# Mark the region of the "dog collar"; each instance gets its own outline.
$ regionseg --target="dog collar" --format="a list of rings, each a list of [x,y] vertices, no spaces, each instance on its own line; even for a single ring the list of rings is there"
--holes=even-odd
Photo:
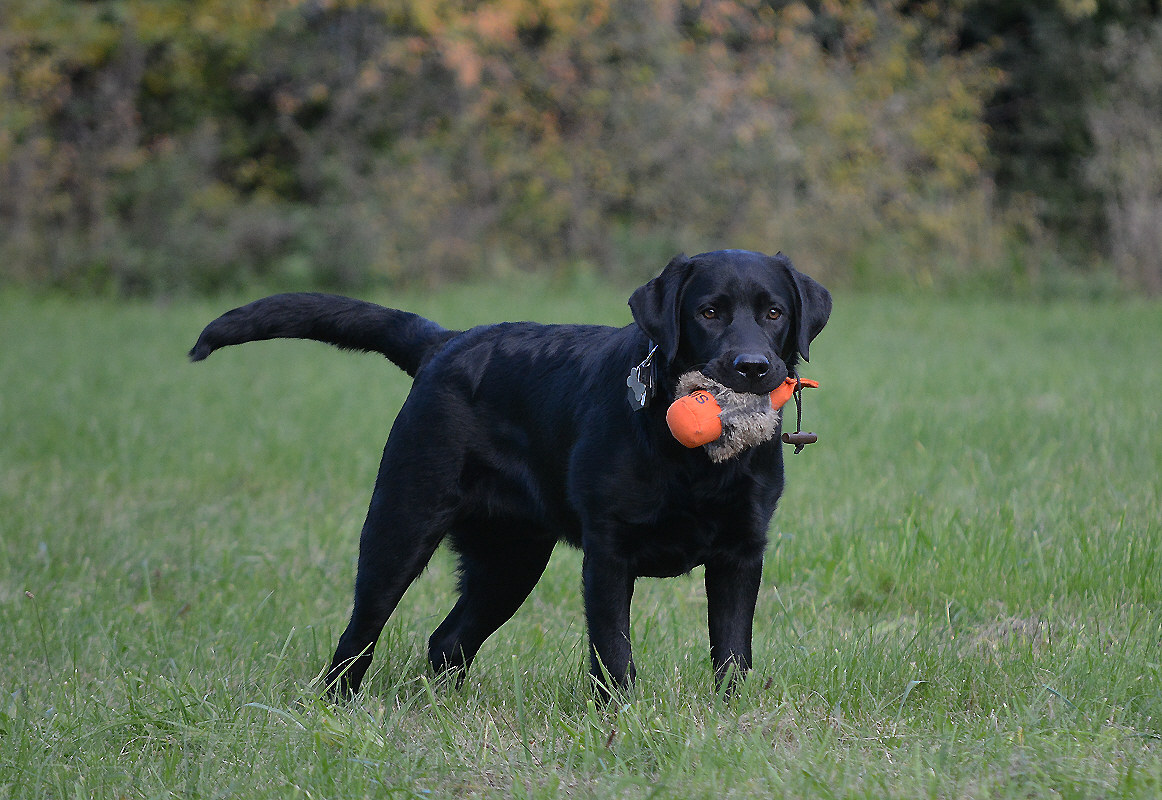
[[[655,371],[652,359],[658,346],[650,341],[650,349],[645,359],[629,371],[626,382],[629,392],[629,401],[633,410],[638,411],[648,407],[656,392],[656,384]]]

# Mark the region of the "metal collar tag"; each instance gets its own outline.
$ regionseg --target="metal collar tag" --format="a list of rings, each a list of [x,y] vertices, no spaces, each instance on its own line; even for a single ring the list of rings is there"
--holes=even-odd
[[[639,411],[649,406],[651,400],[655,394],[655,376],[652,361],[655,352],[658,346],[651,343],[651,348],[643,361],[629,371],[626,382],[629,392],[629,401],[634,411]]]

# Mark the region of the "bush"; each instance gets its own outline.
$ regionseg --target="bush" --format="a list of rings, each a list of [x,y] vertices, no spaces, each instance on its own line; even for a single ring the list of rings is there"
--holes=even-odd
[[[1095,147],[1088,165],[1088,174],[1092,183],[1104,196],[1111,255],[1119,275],[1126,285],[1157,295],[1162,293],[1162,23],[1155,23],[1144,30],[1130,31],[1112,26],[1104,53],[1106,66],[1111,74],[1107,95],[1091,105],[1089,119]]]
[[[572,263],[630,281],[649,275],[674,251],[726,246],[786,251],[807,269],[833,282],[880,286],[961,283],[984,269],[1011,283],[1012,251],[1038,235],[1036,216],[1023,201],[999,210],[989,173],[983,105],[1001,80],[984,47],[964,51],[949,21],[851,2],[808,5],[729,0],[691,4],[677,0],[496,0],[480,3],[169,0],[76,3],[24,0],[10,4],[0,46],[0,277],[8,281],[134,293],[212,291],[257,281],[333,288],[446,279],[508,269]]]

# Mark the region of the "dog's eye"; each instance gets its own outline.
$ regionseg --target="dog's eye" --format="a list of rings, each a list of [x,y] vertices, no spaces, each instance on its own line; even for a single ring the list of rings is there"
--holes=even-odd
[[[718,316],[717,311],[713,308],[707,308],[700,312],[702,317],[706,319],[716,319]]]
[[[768,312],[767,316],[771,320],[778,320],[782,316],[782,312],[777,308],[772,308]]]

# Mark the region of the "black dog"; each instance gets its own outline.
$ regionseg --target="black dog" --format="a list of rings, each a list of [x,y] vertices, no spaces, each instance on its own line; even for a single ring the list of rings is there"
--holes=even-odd
[[[583,590],[590,642],[591,672],[601,686],[624,687],[634,676],[629,634],[631,597],[637,576],[676,576],[704,563],[712,662],[718,679],[750,669],[752,627],[769,524],[784,484],[782,447],[777,436],[719,464],[674,440],[664,418],[679,376],[695,369],[737,393],[768,394],[788,376],[828,320],[832,298],[822,286],[794,269],[786,256],[729,250],[673,259],[659,276],[634,292],[629,302],[636,323],[620,329],[601,326],[504,323],[451,332],[417,315],[347,298],[316,294],[279,294],[228,312],[205,328],[189,357],[200,361],[221,346],[279,337],[315,339],[342,348],[382,353],[414,378],[413,388],[390,430],[360,542],[353,613],[325,679],[333,691],[344,695],[358,690],[381,630],[403,594],[446,536],[459,556],[460,598],[429,640],[429,661],[437,673],[455,669],[461,678],[486,638],[514,614],[540,578],[556,542],[562,539],[584,551]]]

